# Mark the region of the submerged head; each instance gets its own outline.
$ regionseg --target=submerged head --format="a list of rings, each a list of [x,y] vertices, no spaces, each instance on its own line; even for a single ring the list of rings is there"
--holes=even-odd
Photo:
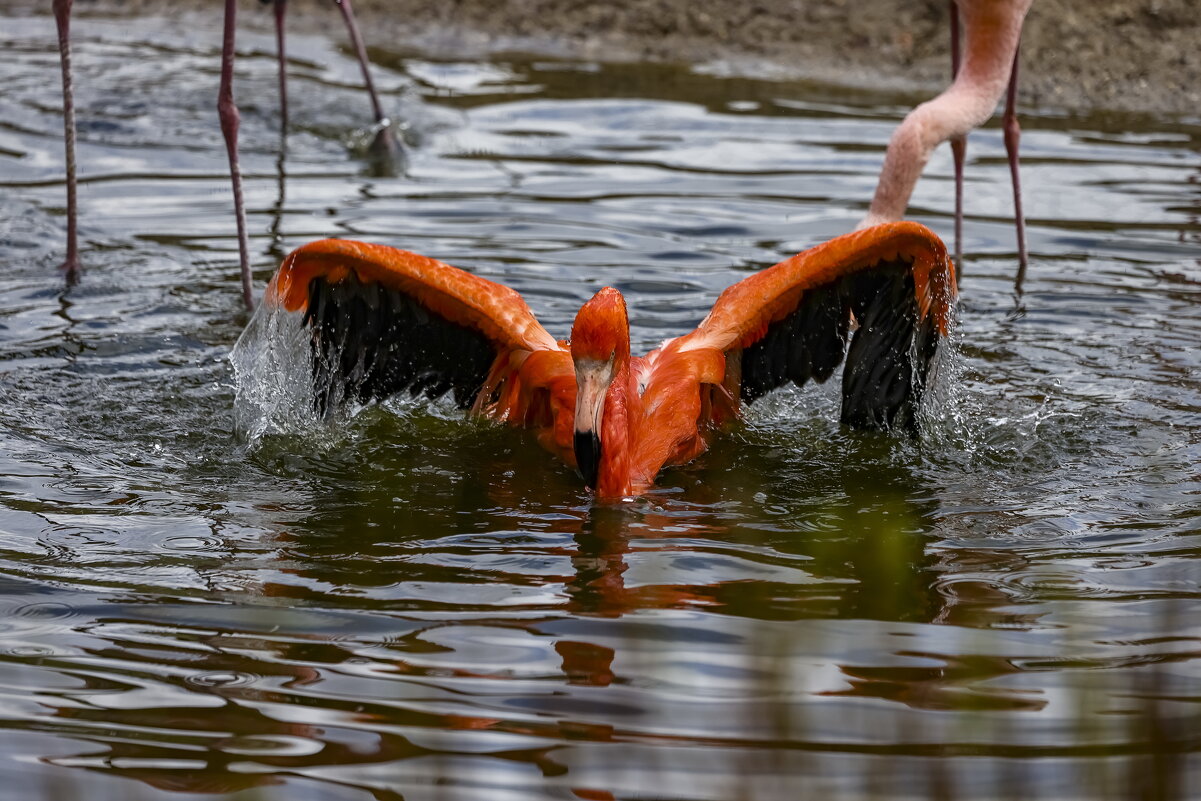
[[[573,446],[578,468],[587,485],[596,489],[602,451],[601,430],[606,394],[617,372],[630,360],[629,326],[624,298],[618,290],[607,287],[602,289],[580,309],[573,325],[571,339],[571,353],[575,368],[577,391]]]

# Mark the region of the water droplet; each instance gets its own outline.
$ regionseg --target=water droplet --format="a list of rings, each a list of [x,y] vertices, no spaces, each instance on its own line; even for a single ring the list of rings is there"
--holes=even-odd
[[[162,542],[161,547],[168,550],[189,552],[194,551],[209,551],[217,549],[222,546],[221,540],[215,537],[199,536],[179,536],[168,538]]]
[[[206,688],[226,688],[246,686],[255,682],[259,677],[254,674],[236,671],[212,671],[189,676],[184,680],[191,685]]]
[[[1153,566],[1155,562],[1149,559],[1130,556],[1128,557],[1118,557],[1097,559],[1094,564],[1096,568],[1107,570],[1119,570],[1144,568]]]
[[[1017,590],[1021,599],[1044,600],[1056,598],[1080,598],[1101,597],[1111,592],[1105,585],[1076,574],[1057,571],[1039,571],[1041,572],[1015,574],[1006,583]]]
[[[40,645],[15,645],[4,650],[5,654],[15,657],[31,658],[51,656],[56,654],[56,650],[48,646]]]

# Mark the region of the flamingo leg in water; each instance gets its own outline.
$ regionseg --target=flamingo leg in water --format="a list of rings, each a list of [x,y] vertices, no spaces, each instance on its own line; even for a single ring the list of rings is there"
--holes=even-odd
[[[1021,199],[1019,164],[1020,125],[1016,115],[1016,90],[1018,75],[1019,48],[1015,53],[1007,94],[1006,106],[1003,119],[1004,140],[1007,152],[1013,186],[1015,218],[1019,266],[1015,281],[1015,292],[1021,293],[1028,263],[1025,232],[1025,225]]]
[[[53,11],[56,21],[62,73],[67,195],[67,255],[61,267],[65,272],[68,283],[75,283],[78,279],[80,270],[77,235],[77,195],[75,146],[76,138],[69,29],[72,0],[53,0]]]
[[[341,11],[359,61],[366,88],[369,94],[378,130],[371,145],[371,151],[373,155],[395,161],[401,156],[400,147],[391,129],[390,122],[384,113],[370,73],[368,57],[354,16],[351,0],[335,0]]]
[[[228,154],[236,217],[243,297],[245,305],[249,310],[254,305],[247,230],[241,175],[237,153],[237,139],[239,123],[239,113],[234,100],[232,86],[237,0],[226,0],[220,84],[218,100],[218,110]]]
[[[954,243],[954,262],[957,282],[961,280],[962,272],[962,232],[963,210],[963,182],[966,151],[966,134],[960,136],[952,137],[950,141],[953,156],[955,189]],[[958,8],[955,0],[950,0],[952,79],[958,76],[961,61],[959,15]]]

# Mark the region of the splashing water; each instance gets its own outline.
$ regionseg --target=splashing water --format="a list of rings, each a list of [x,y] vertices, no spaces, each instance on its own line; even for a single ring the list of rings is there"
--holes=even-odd
[[[236,436],[252,445],[268,434],[297,434],[312,429],[315,417],[312,388],[312,353],[307,334],[302,325],[302,315],[288,312],[278,305],[261,302],[230,353],[236,384],[234,415]]]

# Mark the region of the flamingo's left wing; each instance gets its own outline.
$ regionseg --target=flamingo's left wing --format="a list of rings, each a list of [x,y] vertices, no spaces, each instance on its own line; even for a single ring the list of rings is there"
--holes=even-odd
[[[315,406],[324,414],[343,397],[363,402],[382,399],[401,391],[435,397],[451,391],[458,405],[505,416],[515,412],[521,390],[527,397],[533,388],[520,388],[511,380],[531,355],[540,351],[558,357],[560,349],[516,291],[429,258],[395,248],[346,240],[319,240],[290,253],[268,286],[265,303],[301,312],[312,341]],[[496,408],[503,395],[507,402],[503,409]],[[553,363],[570,359],[565,354]]]
[[[955,278],[943,243],[928,229],[914,222],[887,224],[841,236],[751,276],[723,292],[707,318],[681,344],[681,350],[713,348],[726,355],[725,385],[747,403],[790,381],[800,385],[811,379],[824,382],[847,355],[842,384],[842,422],[864,428],[914,427],[914,415],[938,341],[949,333],[956,294]],[[851,335],[852,321],[859,326]]]

